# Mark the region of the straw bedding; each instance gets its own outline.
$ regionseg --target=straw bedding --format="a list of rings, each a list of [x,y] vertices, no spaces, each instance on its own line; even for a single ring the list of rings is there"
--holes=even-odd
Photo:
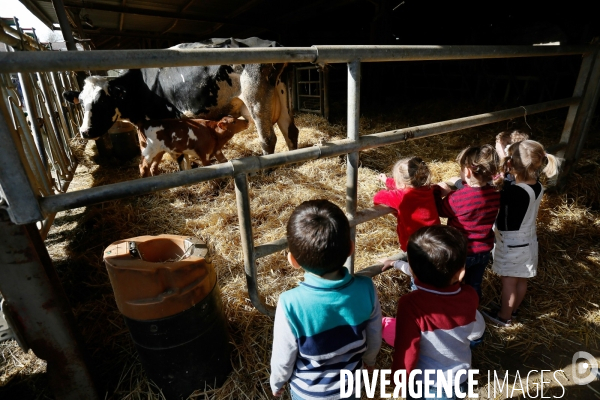
[[[201,388],[191,397],[203,399],[271,399],[268,382],[273,320],[256,311],[247,297],[233,182],[227,179],[217,183],[204,183],[68,211],[58,215],[46,242],[92,356],[107,399],[160,399],[145,376],[114,300],[101,255],[103,249],[114,241],[132,236],[165,233],[198,236],[208,243],[222,293],[232,341],[236,347],[232,356],[233,372],[229,380],[219,389]],[[561,336],[597,349],[600,335],[600,251],[597,239],[600,235],[600,145],[595,124],[582,159],[565,194],[547,193],[542,203],[538,218],[540,253],[539,276],[531,280],[520,323],[511,328],[502,330],[489,326],[485,344],[474,351],[473,365],[481,369],[502,369],[497,357],[489,357],[490,352],[512,354],[525,359],[534,353],[553,349],[553,343]],[[249,178],[253,228],[256,245],[284,237],[287,219],[295,206],[307,199],[326,198],[345,208],[345,157],[335,157],[278,169],[269,174],[259,173]],[[387,173],[398,158],[409,155],[419,155],[429,163],[435,183],[459,174],[454,159],[460,150],[470,144],[493,143],[495,134],[506,128],[507,122],[496,124],[362,152],[358,191],[359,209],[371,207],[373,194],[383,187],[376,177],[381,172]],[[478,113],[474,107],[431,104],[408,107],[398,112],[361,119],[361,135]],[[387,216],[358,226],[356,242],[356,268],[360,269],[374,263],[376,259],[397,253],[398,248],[394,217]],[[0,387],[13,380],[28,387],[37,396],[51,395],[43,381],[29,377],[44,370],[46,364],[30,353],[24,355],[13,341],[0,343]],[[138,178],[137,162],[97,166],[93,161],[92,147],[73,144],[81,162],[70,190]],[[258,260],[259,290],[269,304],[274,306],[280,293],[297,285],[302,274],[288,267],[284,251]],[[300,131],[300,147],[345,138],[344,124],[330,124],[315,115],[299,115],[296,120]],[[381,301],[384,315],[394,316],[397,298],[409,290],[408,279],[393,271],[374,279]],[[561,111],[528,117],[535,139],[548,146],[558,141],[566,113]],[[254,128],[235,136],[223,152],[230,159],[259,154],[260,148]],[[499,299],[500,280],[488,270],[484,279],[484,305]],[[391,364],[391,348],[384,344],[378,358],[378,368],[388,368]],[[176,172],[176,163],[167,160],[161,167],[164,173]],[[283,139],[277,131],[279,139],[276,152],[286,151]]]

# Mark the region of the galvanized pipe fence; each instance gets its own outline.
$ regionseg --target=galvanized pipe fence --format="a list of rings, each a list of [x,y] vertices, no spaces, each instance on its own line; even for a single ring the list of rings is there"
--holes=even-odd
[[[35,74],[25,73],[18,73],[19,83],[23,99],[23,105],[17,92],[17,88],[10,78],[9,74],[0,74],[0,106],[9,117],[9,127],[18,138],[25,156],[24,166],[32,184],[39,196],[43,197],[65,192],[74,175],[77,164],[77,160],[72,151],[70,143],[78,129],[70,124],[71,117],[66,110],[70,110],[72,115],[81,115],[79,110],[67,105],[61,94],[66,89],[56,77],[57,73],[64,80],[68,80],[68,73],[43,72]],[[46,215],[40,221],[42,225],[42,237],[46,235],[53,215]]]
[[[75,171],[77,161],[70,147],[70,141],[76,134],[81,116],[81,111],[66,102],[62,96],[62,92],[77,87],[69,72],[37,72],[33,73],[18,71],[12,75],[19,77],[15,84],[8,73],[0,73],[0,108],[4,109],[11,123],[12,132],[21,144],[25,170],[36,193],[43,197],[66,191]],[[39,42],[35,33],[33,38],[25,34],[18,24],[15,17],[16,29],[11,27],[4,21],[0,21],[0,41],[7,45],[8,54],[17,51],[25,52],[46,50]],[[55,215],[50,213],[43,220],[39,221],[42,237],[45,238]]]
[[[564,185],[567,177],[580,154],[599,95],[600,77],[600,54],[597,46],[316,46],[308,48],[247,48],[241,49],[143,50],[75,52],[25,52],[0,54],[0,73],[33,73],[96,69],[164,67],[200,65],[265,63],[284,62],[348,63],[348,139],[276,154],[249,157],[187,171],[101,186],[69,193],[46,194],[41,192],[27,170],[21,144],[9,128],[9,120],[4,121],[0,113],[0,140],[9,145],[0,147],[0,177],[3,205],[13,224],[31,224],[57,212],[125,197],[144,194],[224,177],[234,178],[241,237],[249,295],[254,306],[262,313],[273,315],[273,308],[264,303],[258,290],[256,259],[287,248],[285,238],[255,247],[251,221],[251,207],[247,176],[251,173],[295,163],[347,154],[346,210],[353,228],[358,224],[388,214],[391,210],[383,206],[357,211],[358,160],[360,151],[430,136],[442,134],[542,112],[568,107],[568,114],[558,147],[565,161],[557,184]],[[582,55],[582,65],[572,97],[402,129],[361,136],[359,132],[361,62],[476,59],[559,56]],[[346,267],[353,271],[353,258],[349,258]],[[0,288],[4,288],[0,271]],[[76,115],[69,115],[72,122],[76,119]],[[76,129],[71,122],[71,132]],[[63,81],[64,89],[69,86]],[[52,82],[57,81],[52,74]]]
[[[25,198],[39,198],[66,191],[75,171],[77,162],[69,143],[78,130],[79,110],[70,106],[62,97],[62,91],[77,87],[70,72],[43,72],[31,73],[18,71],[12,78],[8,73],[0,73],[0,136],[3,144],[0,165],[0,292],[3,297],[2,312],[7,320],[20,347],[26,351],[31,348],[37,356],[47,361],[47,370],[49,385],[57,398],[73,399],[82,398],[97,399],[97,391],[87,358],[83,339],[76,326],[74,316],[43,241],[55,217],[55,213],[46,214],[41,220],[24,224],[16,224],[10,219],[8,211],[11,205]],[[24,34],[16,23],[16,31],[0,20],[0,42],[6,43],[6,50],[29,52],[46,50],[37,40]],[[15,184],[14,191],[7,186]]]

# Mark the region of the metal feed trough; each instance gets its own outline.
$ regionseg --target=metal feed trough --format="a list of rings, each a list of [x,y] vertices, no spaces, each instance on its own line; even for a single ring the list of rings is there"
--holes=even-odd
[[[0,73],[27,73],[202,65],[291,62],[332,63],[348,63],[348,130],[347,139],[292,151],[263,156],[254,156],[192,170],[107,185],[66,193],[39,195],[23,154],[22,145],[4,113],[0,113],[0,177],[2,200],[0,214],[0,290],[6,299],[6,306],[27,343],[38,356],[48,361],[48,372],[57,397],[68,399],[97,398],[96,389],[85,358],[81,339],[73,322],[73,317],[36,224],[57,212],[98,203],[226,177],[234,178],[248,292],[253,305],[262,313],[273,315],[273,309],[262,302],[257,285],[256,259],[287,248],[285,239],[259,246],[254,245],[248,189],[248,174],[285,165],[347,154],[347,189],[346,211],[354,231],[356,225],[388,213],[391,209],[383,207],[357,211],[357,183],[359,151],[459,130],[565,107],[569,108],[560,142],[553,150],[566,159],[557,183],[562,188],[580,154],[598,97],[600,77],[600,54],[597,46],[317,46],[302,48],[254,48],[230,49],[93,51],[85,52],[24,52],[0,54]],[[359,137],[359,118],[361,62],[443,60],[560,56],[582,55],[582,62],[573,97]],[[346,266],[353,272],[354,261],[351,257]]]

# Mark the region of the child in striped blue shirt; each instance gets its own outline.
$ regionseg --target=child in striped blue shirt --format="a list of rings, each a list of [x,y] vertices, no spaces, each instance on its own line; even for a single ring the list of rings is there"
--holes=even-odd
[[[373,284],[370,278],[350,275],[343,263],[355,248],[350,238],[350,227],[346,217],[340,208],[326,200],[313,200],[302,203],[294,210],[287,225],[287,235],[289,250],[288,261],[295,268],[301,268],[305,271],[304,280],[299,286],[281,294],[276,308],[270,382],[273,395],[279,397],[283,392],[285,383],[290,382],[292,400],[331,400],[340,398],[340,373],[342,369],[354,372],[364,367],[372,371],[381,343],[381,307]]]

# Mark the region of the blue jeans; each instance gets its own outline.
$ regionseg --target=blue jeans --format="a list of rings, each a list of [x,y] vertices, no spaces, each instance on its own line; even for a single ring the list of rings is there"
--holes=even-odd
[[[455,396],[456,392],[456,386],[454,389],[453,395],[450,397],[446,396],[446,393],[443,389],[440,397],[437,397],[437,387],[430,387],[429,394],[434,396],[427,399],[444,400],[454,400],[459,398]],[[468,393],[468,381],[465,381],[458,386],[462,393]],[[406,399],[409,400],[425,399],[424,395],[421,397],[412,397],[407,391],[407,395]]]
[[[489,263],[491,256],[491,252],[490,251],[486,252],[478,253],[466,257],[466,271],[464,281],[467,284],[473,287],[476,291],[478,295],[480,300],[482,296],[481,285],[484,273],[486,268]]]

